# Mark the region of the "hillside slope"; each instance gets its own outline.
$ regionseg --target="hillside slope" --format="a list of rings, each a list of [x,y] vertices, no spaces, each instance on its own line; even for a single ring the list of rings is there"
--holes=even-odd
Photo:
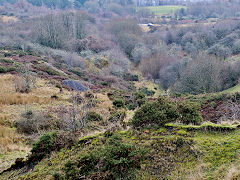
[[[219,93],[196,95],[183,95],[175,97],[171,97],[172,101],[177,103],[186,100],[200,104],[200,112],[204,122],[198,125],[189,125],[176,122],[166,124],[161,127],[157,125],[143,128],[133,128],[131,122],[134,115],[136,106],[147,101],[155,102],[158,97],[167,94],[160,90],[157,85],[140,77],[139,81],[132,82],[121,79],[121,86],[119,86],[119,82],[105,79],[103,84],[100,80],[94,83],[92,75],[86,72],[84,77],[81,73],[72,73],[64,65],[54,66],[42,55],[34,55],[25,54],[21,51],[2,50],[0,59],[2,69],[0,95],[1,139],[0,143],[1,152],[0,161],[1,179],[77,179],[81,177],[85,179],[115,179],[122,177],[133,179],[218,179],[237,179],[239,175],[239,151],[240,147],[238,114],[232,109],[232,105],[239,106],[239,93]],[[86,112],[90,112],[84,128],[74,134],[63,124],[71,117],[71,109],[74,104],[73,97],[80,102],[91,103],[91,107]],[[24,63],[29,65],[27,72],[37,73],[38,75],[32,88],[29,93],[16,92],[16,81],[24,77]],[[88,91],[75,93],[71,87],[63,85],[63,80],[80,79],[82,84],[88,78]],[[118,87],[125,87],[131,89],[125,90]],[[41,122],[49,124],[42,127]],[[29,126],[28,123],[32,123],[37,126]],[[190,117],[194,116],[193,112]]]
[[[4,179],[77,179],[80,177],[84,179],[115,179],[118,177],[136,179],[230,179],[239,179],[239,155],[240,141],[239,136],[240,131],[236,130],[232,132],[224,131],[220,132],[208,131],[194,131],[176,128],[172,129],[165,128],[161,128],[157,130],[145,131],[138,131],[132,130],[124,131],[120,131],[113,134],[104,133],[85,137],[81,139],[70,149],[63,149],[59,152],[54,152],[45,158],[34,167],[29,168],[25,167],[6,172],[0,176]],[[134,154],[128,154],[135,149]],[[138,159],[132,159],[133,157]],[[113,158],[112,160],[107,158]]]

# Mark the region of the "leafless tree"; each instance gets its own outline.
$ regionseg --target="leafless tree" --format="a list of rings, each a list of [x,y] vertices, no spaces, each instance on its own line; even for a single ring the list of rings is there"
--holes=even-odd
[[[155,80],[159,78],[159,71],[164,68],[166,68],[170,64],[176,61],[176,59],[174,57],[170,56],[165,53],[157,53],[147,58],[144,58],[141,62],[139,67],[144,76],[149,77]]]
[[[59,118],[63,119],[64,123],[65,121],[66,130],[73,131],[71,132],[75,133],[80,130],[82,130],[84,129],[86,125],[87,115],[91,110],[94,105],[94,100],[93,98],[87,99],[89,98],[84,98],[78,93],[74,93],[73,91],[71,98],[71,106],[68,107],[62,106],[59,111]]]
[[[188,63],[186,69],[180,76],[179,82],[175,85],[175,90],[182,93],[187,93],[196,94],[205,93],[216,92],[220,90],[221,90],[221,69],[223,68],[223,64],[221,60],[213,56],[210,56],[205,53],[201,53],[193,60]]]
[[[21,76],[16,78],[14,82],[15,87],[15,91],[18,92],[25,93],[29,93],[34,87],[35,89],[36,82],[36,78],[31,71],[30,71],[28,66],[26,64],[22,70],[21,75]]]

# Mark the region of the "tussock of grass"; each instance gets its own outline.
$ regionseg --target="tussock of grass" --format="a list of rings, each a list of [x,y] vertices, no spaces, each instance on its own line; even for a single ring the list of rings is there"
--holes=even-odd
[[[12,129],[5,126],[0,126],[0,152],[3,153],[4,153],[17,150],[21,149],[20,145],[22,145],[23,141],[22,136],[21,136],[18,134]]]
[[[240,128],[240,126],[239,124],[235,125],[221,124],[215,124],[210,122],[206,122],[201,125],[197,126],[198,125],[186,125],[170,123],[166,124],[165,125],[166,128],[176,128],[183,129],[191,131],[197,130],[202,131],[232,131],[236,130]]]
[[[25,144],[24,139],[23,137],[16,133],[15,133],[14,129],[9,128],[5,126],[1,126],[0,124],[0,172],[10,166],[15,159],[20,158],[26,156],[29,151],[30,151],[30,147],[29,147]]]
[[[0,114],[0,125],[4,126],[5,125],[9,125],[10,122],[7,120],[9,120],[9,116],[4,114]]]
[[[14,94],[2,94],[4,95],[0,95],[0,104],[7,105],[22,105],[35,103],[39,103],[45,100],[38,98],[40,97],[28,95]]]

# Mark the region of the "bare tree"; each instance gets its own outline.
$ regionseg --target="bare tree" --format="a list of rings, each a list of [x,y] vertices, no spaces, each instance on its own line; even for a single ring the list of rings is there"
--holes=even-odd
[[[213,56],[210,56],[205,53],[201,53],[193,60],[188,63],[186,69],[182,74],[179,81],[175,86],[175,90],[182,93],[187,93],[196,94],[205,93],[216,92],[220,90],[221,90],[221,69],[223,68],[223,64],[220,59],[217,58]]]
[[[73,91],[71,98],[71,106],[68,107],[62,106],[61,110],[59,112],[59,118],[63,119],[64,123],[65,122],[65,129],[71,131],[75,133],[79,130],[83,130],[85,127],[87,122],[86,122],[88,117],[87,115],[91,110],[93,106],[94,102],[94,100],[93,98],[87,99],[89,98],[84,98],[78,93],[74,93]]]
[[[36,78],[31,71],[30,71],[28,66],[26,64],[22,70],[21,75],[21,76],[16,78],[14,82],[15,87],[15,91],[18,92],[25,93],[29,93],[35,86],[36,82]]]
[[[145,58],[141,61],[140,66],[139,65],[141,71],[145,77],[148,77],[154,79],[154,80],[159,79],[159,71],[161,71],[161,69],[165,68],[171,64],[172,63],[176,61],[176,59],[174,57],[170,56],[165,53],[157,53],[147,58]]]

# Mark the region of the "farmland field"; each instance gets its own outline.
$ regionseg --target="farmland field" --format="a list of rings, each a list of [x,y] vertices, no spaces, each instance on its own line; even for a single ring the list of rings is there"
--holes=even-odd
[[[148,9],[154,13],[159,16],[160,15],[165,15],[170,14],[176,11],[177,10],[181,9],[182,8],[187,8],[184,6],[148,6],[150,7],[146,7],[144,8]]]

